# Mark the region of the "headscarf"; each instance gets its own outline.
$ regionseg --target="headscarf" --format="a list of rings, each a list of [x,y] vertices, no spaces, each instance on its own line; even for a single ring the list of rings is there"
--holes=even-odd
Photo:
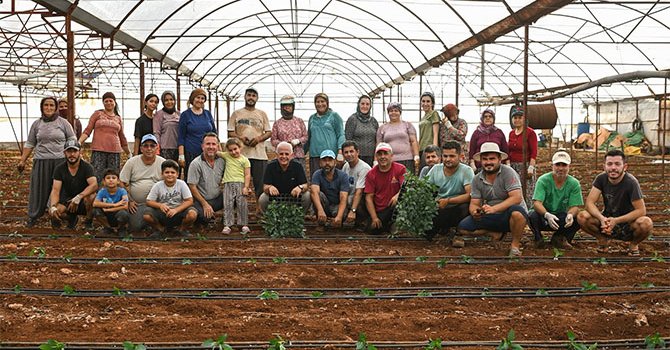
[[[58,102],[56,98],[55,97],[47,96],[49,97],[45,97],[41,100],[40,105],[41,119],[46,122],[50,122],[54,120],[59,117],[58,110]],[[44,105],[47,100],[53,100],[56,107],[56,109],[52,115],[45,115],[44,112]]]
[[[194,101],[195,98],[200,95],[205,96],[205,102],[207,98],[207,94],[204,89],[200,88],[195,88],[191,93],[188,101],[189,105],[193,105]]]
[[[482,112],[482,113],[480,117],[480,123],[477,128],[478,131],[487,135],[491,134],[493,132],[497,131],[498,129],[495,125],[495,113],[492,109],[487,109]],[[494,120],[494,124],[490,126],[485,125],[483,121],[484,119],[484,114],[485,114],[487,113],[491,114]]]
[[[371,119],[371,107],[370,110],[366,113],[362,113],[360,109],[360,103],[362,99],[366,99],[370,100],[371,106],[372,108],[372,101],[370,97],[366,95],[361,95],[358,100],[356,110],[356,114],[355,112],[356,117],[360,122],[365,123],[369,122]]]
[[[289,95],[284,95],[280,100],[280,112],[283,119],[289,120],[293,118],[293,116],[295,108],[295,100],[293,96]],[[288,112],[283,109],[284,104],[285,105],[289,105],[293,106],[293,110],[292,112]]]
[[[58,99],[57,111],[60,116],[67,119],[68,111],[67,109],[61,110],[58,107],[62,102],[67,103],[68,103],[68,101],[66,97],[64,97],[59,100]]]
[[[456,121],[458,117],[458,113],[459,111],[457,107],[453,104],[449,103],[442,108],[442,112],[443,112],[446,118],[452,122]],[[456,117],[453,120],[452,117]]]
[[[316,104],[317,97],[318,98],[322,98],[326,100],[327,106],[326,114],[329,109],[329,100],[328,95],[322,92],[321,93],[317,93],[314,98],[314,103]],[[318,115],[318,111],[316,114]]]
[[[390,102],[387,106],[387,112],[391,110],[392,109],[398,109],[402,114],[402,108],[401,103],[397,102]]]
[[[167,114],[172,114],[176,112],[176,98],[175,94],[171,91],[167,90],[162,93],[161,97],[161,101],[163,105],[163,106],[162,110]],[[171,95],[174,101],[175,101],[175,105],[171,108],[169,108],[165,107],[165,101],[166,95]]]
[[[118,103],[116,102],[116,98],[114,94],[111,92],[104,93],[102,97],[103,103],[105,99],[111,98],[115,103],[114,110],[114,114],[118,116],[119,116],[118,107]]]

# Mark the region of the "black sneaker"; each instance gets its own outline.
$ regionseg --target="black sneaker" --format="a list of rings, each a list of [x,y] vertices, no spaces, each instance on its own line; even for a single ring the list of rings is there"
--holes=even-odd
[[[122,227],[118,229],[117,233],[120,239],[121,238],[126,238],[124,237],[128,236],[128,231],[126,227]]]
[[[110,236],[114,234],[115,232],[114,228],[110,227],[103,227],[100,232],[102,236],[103,235],[106,236]]]
[[[153,239],[162,239],[162,232],[159,230],[154,230],[148,237],[148,238]]]
[[[69,215],[67,220],[68,220],[67,228],[72,230],[76,229],[76,228],[78,221],[78,216],[76,215]]]
[[[33,218],[29,218],[26,223],[26,227],[29,228],[31,228],[35,226],[37,222],[37,219]]]
[[[177,230],[177,234],[184,238],[188,238],[192,237],[192,234],[187,230]]]
[[[60,229],[62,224],[60,220],[53,218],[51,220],[51,227],[54,229]]]
[[[93,219],[91,218],[85,220],[84,225],[85,230],[89,231],[93,231],[94,229]]]

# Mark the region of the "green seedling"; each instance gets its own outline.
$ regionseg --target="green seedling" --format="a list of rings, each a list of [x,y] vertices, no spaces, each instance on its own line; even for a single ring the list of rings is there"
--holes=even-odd
[[[44,343],[39,346],[39,350],[64,350],[65,348],[65,344],[58,341],[56,340],[50,339]]]
[[[37,256],[37,258],[41,259],[46,257],[46,251],[44,247],[33,247],[29,253],[29,256]]]
[[[491,296],[492,294],[489,290],[488,288],[483,288],[482,293],[481,291],[481,296]]]
[[[557,248],[553,248],[553,260],[557,260],[562,256],[564,255],[564,251]]]
[[[657,331],[655,334],[646,336],[645,339],[645,345],[647,350],[655,349],[659,348],[660,349],[665,349],[666,347],[666,343],[665,341]]]
[[[582,287],[580,291],[583,292],[585,292],[597,290],[599,289],[597,285],[598,284],[588,282],[588,281],[583,280],[585,281],[581,281],[581,285]]]
[[[48,237],[50,239],[57,239],[60,237],[56,234],[49,234]]]
[[[182,260],[182,265],[191,265],[193,263],[191,259],[185,258],[183,259]]]
[[[589,346],[583,344],[576,341],[576,335],[571,331],[567,331],[567,336],[569,341],[566,347],[570,350],[596,350],[597,348],[597,343],[595,343]]]
[[[147,347],[143,344],[135,344],[129,341],[124,341],[123,344],[123,349],[126,350],[147,350]]]
[[[113,288],[112,295],[117,296],[124,296],[128,293],[124,291],[115,286]]]
[[[437,263],[437,267],[439,268],[443,268],[445,267],[447,263],[447,259],[445,258],[440,259]]]
[[[425,256],[417,256],[415,260],[418,262],[423,262],[427,261],[428,258]]]
[[[110,264],[111,262],[108,258],[104,257],[98,261],[97,264]]]
[[[257,259],[253,258],[249,258],[251,259],[247,259],[246,262],[246,263],[255,264],[257,263]]]
[[[199,233],[197,233],[196,238],[197,240],[204,241],[208,240],[208,237],[204,235],[202,235]]]
[[[468,264],[473,263],[475,259],[473,257],[465,255],[461,255],[461,259],[463,263]]]
[[[264,289],[257,297],[262,300],[278,300],[279,298],[279,294],[275,291],[270,290],[266,290]]]
[[[641,283],[640,286],[644,288],[655,288],[655,287],[654,283],[648,282],[644,282],[646,283]]]
[[[285,343],[285,341],[281,336],[277,335],[276,338],[270,339],[269,342],[269,346],[267,350],[286,350]]]
[[[278,264],[282,264],[287,263],[287,259],[284,257],[276,257],[272,259],[273,263]]]
[[[202,291],[199,295],[201,297],[205,297],[203,298],[209,297],[211,293],[210,292],[205,290],[206,291]]]
[[[14,293],[19,294],[22,292],[22,286],[18,284],[13,287],[13,289]]]
[[[274,201],[269,204],[269,205],[266,211],[264,211],[261,224],[265,232],[272,238],[305,238],[304,227],[304,214],[301,206],[285,203],[281,203]]]
[[[368,342],[367,337],[365,333],[361,332],[362,333],[359,333],[358,339],[356,343],[356,350],[376,350],[376,347]]]
[[[428,297],[432,296],[432,293],[429,292],[425,290],[422,290],[417,293],[418,298],[419,297]]]
[[[428,344],[424,349],[425,350],[441,350],[442,348],[442,339],[440,338],[439,338],[432,340],[433,339],[429,339],[429,343]]]
[[[19,259],[16,253],[11,253],[7,255],[7,259],[13,261],[18,261]]]
[[[502,339],[500,344],[496,347],[496,350],[523,350],[523,347],[515,343],[514,344],[515,337],[515,333],[513,329],[511,329],[508,333],[506,338]]]
[[[545,289],[538,289],[537,291],[536,289],[535,295],[541,296],[545,296],[549,294],[548,293]]]
[[[129,235],[124,236],[122,239],[123,242],[132,242],[134,240],[132,235],[128,234]]]
[[[21,238],[24,236],[16,231],[13,232],[8,235],[9,238]]]
[[[395,225],[399,231],[407,232],[417,237],[427,238],[426,232],[432,228],[433,217],[437,214],[438,206],[434,194],[437,189],[437,187],[426,180],[414,175],[410,172],[405,175],[405,181],[401,190],[402,194],[399,199],[396,209],[396,216]]]
[[[375,291],[367,288],[364,288],[360,290],[360,291],[363,296],[371,297],[376,295]]]
[[[72,254],[70,253],[66,253],[66,254],[62,256],[62,260],[63,260],[68,263],[71,263],[72,258]]]
[[[202,344],[203,347],[211,348],[213,350],[233,350],[233,349],[230,345],[226,343],[226,340],[228,335],[226,334],[221,334],[216,340],[214,339],[209,339],[205,340]]]
[[[601,257],[593,260],[593,264],[607,265],[608,263],[605,257]]]
[[[313,291],[311,294],[311,296],[316,298],[321,297],[325,294],[324,293],[320,291]]]
[[[342,263],[352,263],[356,260],[352,258],[347,259],[340,262]]]
[[[77,293],[73,286],[67,285],[65,285],[61,294],[61,295],[68,296],[76,295]]]
[[[367,258],[363,260],[363,263],[372,263],[376,262],[375,259],[371,258]]]
[[[651,259],[650,260],[654,262],[658,262],[662,263],[666,262],[666,261],[663,256],[659,255],[660,254],[656,251],[654,251]]]

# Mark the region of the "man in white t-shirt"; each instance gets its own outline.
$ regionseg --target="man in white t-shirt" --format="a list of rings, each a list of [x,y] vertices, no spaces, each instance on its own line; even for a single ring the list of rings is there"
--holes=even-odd
[[[129,199],[128,210],[130,215],[129,228],[130,231],[141,231],[146,225],[143,216],[146,206],[146,199],[153,185],[161,180],[161,165],[165,159],[156,155],[157,139],[153,134],[146,134],[141,140],[141,145],[140,150],[141,154],[128,159],[121,171],[120,175],[120,179],[127,190]]]
[[[353,222],[355,227],[359,227],[364,228],[364,220],[369,217],[366,207],[364,193],[366,176],[371,168],[366,162],[360,160],[359,155],[359,148],[357,142],[350,140],[346,140],[342,146],[342,153],[346,161],[341,170],[349,176],[350,191],[347,203],[349,211],[346,220],[349,224]]]
[[[267,163],[268,158],[266,153],[265,142],[272,134],[267,114],[261,110],[254,107],[258,99],[258,92],[254,87],[248,87],[245,92],[245,107],[237,110],[232,113],[228,122],[228,138],[237,137],[243,142],[242,154],[250,160],[251,166],[251,174],[254,187],[254,191],[257,199],[263,192],[263,177]]]

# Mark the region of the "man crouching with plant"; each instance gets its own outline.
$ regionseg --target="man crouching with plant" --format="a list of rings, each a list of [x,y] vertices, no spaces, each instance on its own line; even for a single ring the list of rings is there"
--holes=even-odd
[[[482,170],[474,177],[471,187],[471,200],[469,206],[469,216],[461,221],[458,226],[459,230],[462,234],[472,233],[479,234],[490,233],[494,239],[499,239],[507,232],[512,232],[512,241],[509,253],[510,257],[516,257],[521,256],[520,243],[527,220],[527,208],[522,195],[521,182],[516,171],[507,165],[501,164],[507,157],[506,153],[500,151],[498,144],[491,142],[486,142],[482,144],[480,152],[475,154],[473,158],[482,164]]]
[[[393,213],[396,206],[406,170],[405,166],[399,163],[393,162],[393,154],[392,147],[387,143],[379,143],[375,150],[375,154],[378,164],[371,169],[366,176],[365,185],[365,194],[366,206],[371,219],[369,229],[372,234],[379,234],[385,232],[390,232],[393,219]]]

